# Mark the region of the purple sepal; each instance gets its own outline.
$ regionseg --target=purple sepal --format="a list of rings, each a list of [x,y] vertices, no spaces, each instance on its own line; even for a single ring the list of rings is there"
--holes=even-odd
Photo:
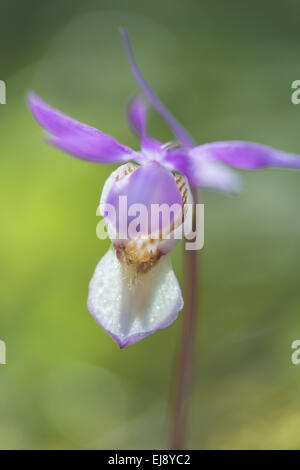
[[[132,149],[120,144],[112,137],[94,128],[75,120],[53,108],[43,101],[35,93],[30,93],[27,98],[29,108],[37,121],[51,136],[46,140],[56,147],[79,158],[99,163],[109,163],[124,162],[135,159],[136,153]]]
[[[289,168],[294,169],[300,169],[300,157],[297,155],[283,152],[268,146],[256,143],[241,141],[226,141],[222,142],[216,142],[204,144],[194,148],[193,153],[200,158],[206,157],[226,163],[237,168],[248,170],[254,170],[269,167]]]

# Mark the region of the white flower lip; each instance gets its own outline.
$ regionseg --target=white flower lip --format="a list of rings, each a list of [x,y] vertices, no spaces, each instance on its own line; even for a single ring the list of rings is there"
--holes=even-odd
[[[88,308],[95,319],[119,345],[122,348],[138,341],[160,329],[167,327],[177,318],[179,312],[183,307],[183,301],[179,284],[173,271],[169,255],[162,256],[152,269],[145,273],[136,274],[132,277],[131,272],[127,272],[117,258],[115,250],[112,246],[98,264],[89,287]]]

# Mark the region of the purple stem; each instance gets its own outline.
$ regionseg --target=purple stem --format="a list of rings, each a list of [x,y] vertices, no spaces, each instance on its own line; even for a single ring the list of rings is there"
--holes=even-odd
[[[183,320],[177,364],[177,368],[175,375],[174,391],[171,416],[169,440],[169,449],[175,450],[184,448],[189,408],[189,403],[191,392],[193,364],[194,360],[197,309],[197,300],[199,288],[198,279],[198,260],[197,251],[190,250],[186,251],[185,264],[186,262],[185,290],[185,306],[183,314]],[[197,190],[192,188],[194,203],[197,204]],[[194,212],[194,225],[195,223],[195,210]]]

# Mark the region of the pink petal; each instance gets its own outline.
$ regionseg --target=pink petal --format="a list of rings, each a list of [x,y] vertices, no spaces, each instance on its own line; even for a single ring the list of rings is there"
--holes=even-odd
[[[193,150],[194,154],[200,158],[205,157],[221,161],[235,167],[243,169],[251,170],[269,167],[289,168],[294,169],[300,169],[300,157],[294,154],[283,152],[268,146],[256,143],[241,141],[226,141],[222,142],[215,142],[202,145],[197,147]]]
[[[99,163],[106,163],[125,162],[139,157],[136,152],[127,147],[120,144],[112,137],[94,128],[73,119],[53,108],[39,98],[36,94],[30,93],[27,99],[29,108],[37,121],[50,135],[48,142],[58,148],[79,158]]]

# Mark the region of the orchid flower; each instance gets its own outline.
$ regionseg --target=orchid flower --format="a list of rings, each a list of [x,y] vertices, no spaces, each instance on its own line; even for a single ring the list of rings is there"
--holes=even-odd
[[[141,237],[127,238],[120,233],[117,225],[113,226],[111,219],[102,208],[109,204],[118,209],[120,198],[126,196],[129,204],[142,203],[148,208],[153,204],[181,207],[169,220],[169,225],[165,226],[162,221],[156,228],[161,234],[175,232],[184,222],[192,219],[192,196],[189,183],[184,174],[173,174],[165,163],[168,154],[174,151],[169,145],[163,145],[146,134],[146,107],[144,101],[136,97],[130,101],[128,107],[128,120],[133,129],[141,138],[141,150],[135,151],[117,142],[114,138],[69,117],[45,103],[35,93],[29,93],[28,98],[28,105],[37,122],[50,134],[48,143],[76,157],[96,163],[124,163],[113,172],[104,184],[100,202],[100,210],[106,220],[113,245],[98,264],[89,286],[88,307],[95,319],[118,343],[121,348],[138,341],[148,335],[171,324],[176,318],[183,305],[183,301],[179,284],[173,271],[169,254],[177,240],[175,237],[152,237],[152,233],[141,233]],[[230,172],[224,167],[224,180]]]
[[[147,106],[142,98],[136,97],[130,100],[127,111],[128,120],[132,130],[140,137],[141,147],[137,151],[119,143],[111,136],[69,117],[45,103],[34,93],[28,94],[28,105],[35,119],[49,134],[48,143],[73,156],[96,163],[123,163],[120,167],[111,174],[104,185],[100,201],[100,210],[106,222],[112,245],[97,266],[89,286],[88,307],[95,319],[122,348],[170,325],[176,318],[183,305],[180,287],[172,268],[170,252],[176,242],[175,237],[163,237],[165,233],[172,234],[186,222],[191,222],[193,197],[191,187],[206,187],[234,194],[240,187],[240,177],[224,163],[240,168],[249,169],[270,166],[300,168],[300,160],[295,156],[281,152],[266,146],[244,142],[219,142],[196,146],[188,134],[156,97],[145,81],[135,61],[128,40],[126,29],[121,32],[134,76],[151,105],[162,115],[179,141],[179,145],[162,144],[147,134]],[[161,221],[156,228],[160,237],[152,237],[152,231],[141,232],[139,237],[124,237],[118,224],[114,223],[103,207],[109,205],[120,209],[120,198],[125,196],[131,205],[143,203],[147,208],[154,204],[181,207],[165,226]],[[127,230],[130,221],[127,217]]]

